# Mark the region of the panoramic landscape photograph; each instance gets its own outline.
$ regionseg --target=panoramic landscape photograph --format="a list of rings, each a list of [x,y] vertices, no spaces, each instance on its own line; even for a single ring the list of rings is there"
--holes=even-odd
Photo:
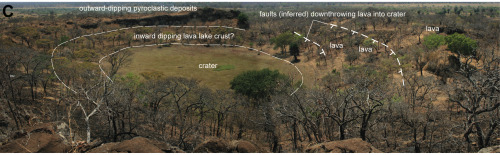
[[[285,1],[271,2],[167,2],[12,2],[0,2],[0,135],[0,153],[500,153],[500,2],[289,2]]]

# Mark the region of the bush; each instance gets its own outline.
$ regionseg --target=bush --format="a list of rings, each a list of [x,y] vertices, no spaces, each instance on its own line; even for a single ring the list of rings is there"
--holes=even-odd
[[[240,13],[237,18],[238,19],[237,23],[238,27],[244,29],[248,29],[250,27],[248,17],[246,14],[242,13]]]
[[[447,44],[448,44],[448,48],[451,52],[467,56],[471,55],[474,56],[476,55],[476,51],[475,50],[477,47],[477,41],[465,36],[464,34],[454,33],[455,34],[446,37],[445,39]]]
[[[446,41],[445,40],[445,36],[440,35],[436,34],[434,34],[424,37],[424,46],[428,49],[435,49],[442,45],[444,45]]]
[[[255,100],[267,99],[276,90],[278,85],[278,81],[283,80],[281,79],[286,79],[286,76],[282,74],[277,70],[272,71],[266,68],[258,71],[256,70],[252,70],[241,73],[234,78],[230,83],[231,87],[236,93],[244,95]]]
[[[96,59],[97,58],[97,54],[96,51],[88,49],[80,49],[82,50],[75,51],[73,54],[74,57],[89,62]]]
[[[374,43],[370,38],[367,38],[363,40],[363,46],[370,47],[375,47],[378,45]]]
[[[352,65],[353,62],[359,59],[360,55],[360,53],[356,51],[350,50],[352,51],[346,51],[345,61],[348,61],[350,66],[351,65]]]

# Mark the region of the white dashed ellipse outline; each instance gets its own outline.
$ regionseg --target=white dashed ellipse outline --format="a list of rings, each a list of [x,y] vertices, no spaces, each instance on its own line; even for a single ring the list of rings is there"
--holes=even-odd
[[[80,38],[83,37],[98,35],[118,31],[146,27],[159,27],[166,28],[164,27],[183,28],[181,27],[190,28],[222,28],[233,29],[243,31],[246,29],[235,28],[237,27],[219,26],[188,26],[166,25],[155,25],[153,26],[139,26],[123,28],[102,32],[85,35],[79,36],[66,41],[61,43],[55,47],[52,51],[51,58],[51,64],[54,74],[59,81],[67,88],[76,94],[78,92],[71,88],[62,81],[56,72],[53,61],[55,50],[56,52],[57,48],[67,43]],[[294,66],[301,76],[301,83],[298,88],[295,89],[290,95],[290,96],[297,92],[301,88],[303,84],[304,78],[302,73],[295,64],[287,60],[276,57],[270,54],[263,51],[252,48],[239,45],[221,44],[208,44],[210,46],[222,46],[239,47],[244,48],[262,53],[272,57],[276,59],[284,61]],[[105,58],[126,49],[131,48],[158,46],[170,44],[173,45],[184,45],[203,46],[207,44],[196,44],[174,43],[166,43],[164,44],[152,44],[148,45],[132,46],[126,47],[102,57],[99,61],[99,67],[102,72],[109,80],[113,82],[111,79],[101,67],[101,61]]]

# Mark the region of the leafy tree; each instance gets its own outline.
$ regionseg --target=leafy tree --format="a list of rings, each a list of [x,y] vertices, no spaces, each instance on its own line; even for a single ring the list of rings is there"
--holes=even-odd
[[[65,36],[62,36],[57,44],[60,44],[64,42],[69,40],[69,37],[64,35]],[[61,45],[63,46],[67,45],[65,44]]]
[[[363,46],[375,48],[375,47],[378,45],[371,40],[372,39],[367,38],[365,39],[364,39],[362,43],[363,45]]]
[[[273,71],[266,68],[258,71],[256,70],[252,70],[244,72],[235,77],[230,83],[231,87],[236,93],[244,95],[255,100],[263,99],[267,99],[274,92],[275,92],[278,85],[278,81],[285,78],[286,75],[280,74],[278,70]]]
[[[475,50],[477,47],[477,41],[474,40],[464,35],[464,34],[455,33],[452,35],[448,36],[445,38],[446,42],[448,45],[448,49],[454,53],[461,55],[467,55],[465,56],[471,55],[475,56],[476,55],[476,51]]]
[[[441,45],[444,45],[445,43],[445,36],[440,35],[436,34],[431,34],[431,35],[424,37],[424,46],[428,49],[435,49]]]
[[[35,42],[37,46],[37,47],[47,49],[51,48],[51,46],[53,43],[53,41],[49,39],[40,39],[36,41]]]
[[[61,29],[55,26],[48,26],[48,27],[41,29],[44,31],[48,34],[53,34],[53,37],[56,39],[58,39],[57,35],[60,30]]]
[[[280,136],[278,130],[279,122],[278,117],[274,113],[273,106],[273,102],[270,101],[275,97],[270,95],[280,94],[278,89],[286,77],[277,70],[272,71],[266,68],[258,71],[256,70],[247,71],[240,74],[233,79],[230,84],[231,85],[231,89],[235,90],[235,94],[241,94],[250,98],[252,103],[254,107],[248,108],[256,110],[253,114],[259,113],[256,121],[258,121],[257,125],[270,135],[270,147],[273,152],[279,152],[279,138]],[[242,133],[241,128],[237,136],[241,138]],[[242,123],[237,126],[241,127]]]
[[[239,28],[246,29],[248,29],[250,27],[248,19],[248,16],[245,14],[244,13],[240,13],[237,18],[238,20],[237,24]]]
[[[360,55],[360,53],[356,51],[352,50],[347,50],[346,53],[345,60],[349,62],[349,65],[352,65],[353,62],[359,59]]]
[[[107,38],[111,40],[112,40],[112,44],[114,47],[115,43],[115,40],[118,38],[119,32],[110,32],[112,33],[107,33],[105,36],[105,38]]]
[[[275,44],[275,49],[278,48],[280,48],[282,52],[283,53],[281,54],[286,53],[286,46],[290,44],[294,41],[294,37],[292,33],[290,32],[287,32],[283,33],[274,38],[271,39],[271,43],[274,44]]]
[[[21,37],[22,41],[27,43],[28,47],[32,47],[31,46],[32,41],[40,36],[40,34],[37,30],[36,28],[26,26],[24,27],[20,27],[16,29],[14,33],[19,36]]]
[[[76,58],[80,59],[84,59],[82,60],[89,62],[96,59],[97,57],[98,56],[96,51],[95,50],[87,49],[80,49],[82,50],[75,51],[73,56]]]

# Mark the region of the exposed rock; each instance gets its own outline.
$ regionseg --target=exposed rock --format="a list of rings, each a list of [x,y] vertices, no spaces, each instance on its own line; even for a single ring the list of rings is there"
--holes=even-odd
[[[157,147],[161,150],[166,153],[184,153],[184,151],[177,147],[171,146],[170,144],[161,142],[155,140],[151,140],[151,144],[155,145]]]
[[[154,145],[151,144],[151,142],[150,140],[143,137],[136,137],[130,140],[126,140],[112,147],[112,152],[125,153],[162,153],[163,151]]]
[[[229,142],[226,140],[221,139],[217,138],[214,138],[207,140],[204,142],[195,147],[194,152],[197,153],[256,153],[263,152],[258,146],[248,141],[242,140],[234,140]]]
[[[118,144],[120,143],[118,142],[113,142],[109,143],[106,143],[99,146],[88,151],[86,152],[89,153],[108,153],[112,151],[112,148]]]
[[[89,153],[182,153],[185,152],[176,147],[174,147],[166,143],[164,143],[154,140],[149,139],[142,137],[135,137],[135,138],[121,142],[109,143],[103,144],[100,146],[90,150]]]
[[[235,140],[230,142],[230,150],[232,150],[232,152],[239,153],[257,153],[262,152],[259,148],[259,147],[252,143],[248,141],[242,140]]]
[[[55,152],[60,153],[68,152],[72,147],[66,143],[63,136],[65,128],[63,122],[53,122],[51,123],[44,123],[36,125],[27,129],[26,128],[26,132],[18,132],[7,144],[0,146],[0,152],[19,153],[41,152],[42,153],[51,153]]]
[[[215,138],[211,139],[210,139],[202,143],[195,147],[194,152],[197,153],[228,153],[230,149],[229,148],[228,142],[226,140]]]
[[[500,145],[496,145],[498,146],[493,146],[481,149],[478,153],[500,153]]]
[[[314,145],[306,148],[306,152],[311,153],[382,153],[381,151],[375,148],[370,144],[366,142],[359,138],[355,138],[353,139],[349,139],[345,140],[328,142],[317,144]]]
[[[10,118],[7,114],[7,113],[5,109],[1,110],[0,111],[0,147],[3,143],[3,142],[7,140],[11,131],[12,131],[12,124],[10,124],[11,119]],[[0,106],[0,109],[1,109],[4,107]]]

